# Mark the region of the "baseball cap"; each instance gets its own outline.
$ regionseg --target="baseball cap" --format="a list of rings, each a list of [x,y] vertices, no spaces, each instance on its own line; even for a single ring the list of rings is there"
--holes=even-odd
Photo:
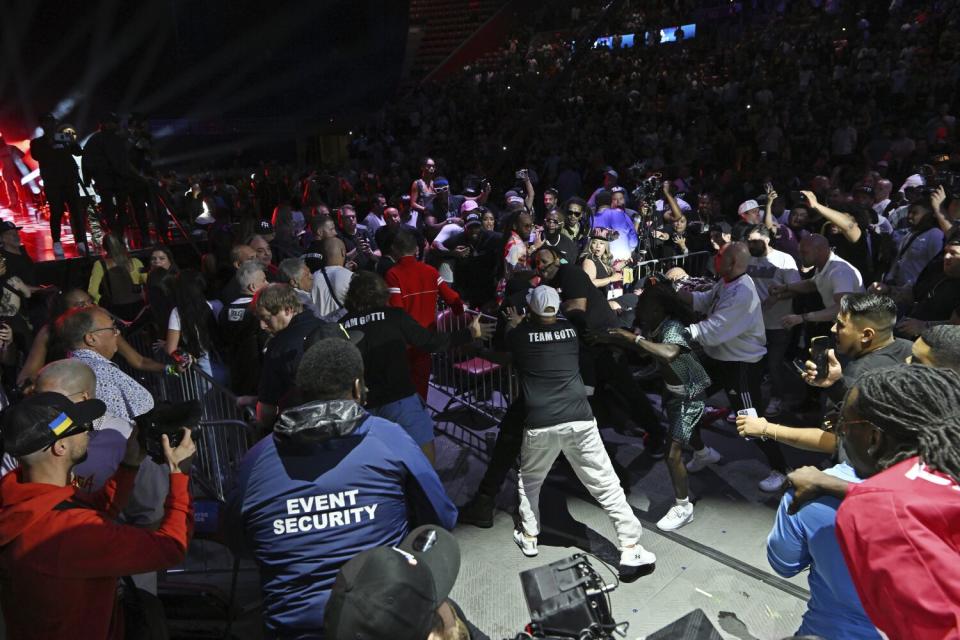
[[[449,181],[444,177],[438,177],[433,179],[433,185],[435,189],[449,188]]]
[[[925,185],[925,179],[919,174],[915,174],[908,176],[898,191],[902,192],[909,188],[916,188],[921,187]]]
[[[753,199],[749,199],[740,204],[738,208],[738,215],[742,215],[751,210],[759,208],[759,205],[757,201]]]
[[[508,206],[515,205],[524,205],[524,199],[519,196],[513,195],[506,198],[506,202]]]
[[[473,211],[479,207],[479,204],[474,200],[468,200],[470,199],[464,201],[461,205],[460,209],[460,213],[463,214]]]
[[[534,288],[529,291],[526,298],[528,306],[533,313],[539,316],[553,316],[557,315],[560,305],[560,299],[558,291],[552,287],[545,285],[541,285]]]
[[[618,173],[612,167],[608,166],[605,170],[605,175],[608,175],[616,179],[619,177]]]
[[[379,547],[362,552],[343,565],[335,580],[324,614],[325,633],[328,640],[378,640],[384,638],[395,640],[422,640],[428,636],[434,625],[436,610],[448,596],[455,583],[460,568],[460,551],[455,539],[447,530],[427,524],[414,530],[396,547]]]
[[[16,225],[12,222],[4,220],[5,221],[0,221],[0,234],[13,230],[18,230],[23,228]]]
[[[106,414],[106,406],[101,400],[91,399],[73,403],[63,394],[52,392],[41,392],[29,396],[6,410],[3,417],[3,443],[5,452],[15,457],[34,453],[51,445],[57,441],[92,429],[92,422]]]
[[[257,235],[266,235],[274,233],[274,228],[270,221],[266,220],[259,220],[257,226]]]
[[[481,225],[481,220],[478,214],[470,214],[466,216],[464,224],[464,228],[469,228],[472,226],[477,226]]]

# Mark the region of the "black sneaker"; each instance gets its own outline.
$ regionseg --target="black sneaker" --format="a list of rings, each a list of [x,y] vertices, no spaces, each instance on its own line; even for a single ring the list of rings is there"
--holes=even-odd
[[[667,444],[661,437],[656,437],[649,433],[645,433],[643,437],[644,451],[646,453],[652,458],[658,460],[664,458],[668,449]]]
[[[478,492],[473,499],[460,508],[458,516],[458,523],[472,525],[481,528],[491,528],[493,525],[493,520],[495,501],[493,497]]]

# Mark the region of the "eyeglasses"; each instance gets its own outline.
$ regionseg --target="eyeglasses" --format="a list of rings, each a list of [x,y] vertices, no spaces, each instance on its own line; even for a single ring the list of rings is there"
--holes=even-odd
[[[111,326],[107,327],[103,327],[91,330],[87,333],[94,333],[102,331],[112,331],[117,336],[120,332],[120,328],[115,322]]]
[[[568,209],[568,214],[579,217],[582,213],[582,209]]]

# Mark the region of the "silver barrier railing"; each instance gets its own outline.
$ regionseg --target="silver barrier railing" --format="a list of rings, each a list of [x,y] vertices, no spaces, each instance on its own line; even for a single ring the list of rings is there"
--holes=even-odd
[[[444,413],[459,405],[495,421],[499,421],[517,392],[517,385],[511,366],[496,363],[477,355],[468,349],[455,349],[445,352],[435,353],[432,357],[432,373],[430,385],[448,398],[443,407],[431,407],[435,412]],[[471,310],[466,310],[462,316],[457,316],[448,308],[437,314],[437,333],[451,333],[465,327],[478,314],[482,322],[496,322],[496,318]],[[492,349],[492,339],[486,339],[481,346],[485,349]]]
[[[210,498],[223,502],[232,484],[239,462],[252,443],[252,431],[247,421],[254,418],[252,408],[242,406],[234,394],[195,364],[187,370],[174,376],[138,371],[124,361],[119,367],[143,385],[157,400],[173,402],[196,400],[201,404],[202,411],[197,433],[197,455],[191,475],[193,482]],[[124,337],[136,351],[146,358],[159,357],[145,332],[138,332]]]
[[[707,274],[708,261],[713,254],[707,251],[699,251],[660,259],[643,261],[634,265],[636,282],[640,282],[645,277],[656,272],[665,273],[674,267],[681,267],[690,277],[701,277]]]

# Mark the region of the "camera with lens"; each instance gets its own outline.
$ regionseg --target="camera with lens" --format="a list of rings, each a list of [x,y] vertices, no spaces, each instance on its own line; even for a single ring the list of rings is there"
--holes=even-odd
[[[58,149],[64,149],[77,143],[77,132],[71,125],[61,125],[53,134],[53,148]]]
[[[640,179],[637,185],[631,193],[634,200],[639,204],[646,204],[649,210],[653,211],[656,201],[659,199],[662,192],[662,180],[660,174],[654,174],[644,178]],[[638,165],[634,165],[631,170]]]
[[[167,402],[159,402],[148,412],[139,416],[134,419],[138,429],[138,438],[141,447],[154,462],[162,465],[165,461],[162,440],[162,435],[167,435],[171,448],[175,448],[180,444],[183,434],[182,429],[186,427],[192,430],[198,426],[202,413],[201,404],[195,400],[175,403]]]
[[[520,169],[515,173],[515,177],[517,180],[524,181],[528,178],[528,169]]]

